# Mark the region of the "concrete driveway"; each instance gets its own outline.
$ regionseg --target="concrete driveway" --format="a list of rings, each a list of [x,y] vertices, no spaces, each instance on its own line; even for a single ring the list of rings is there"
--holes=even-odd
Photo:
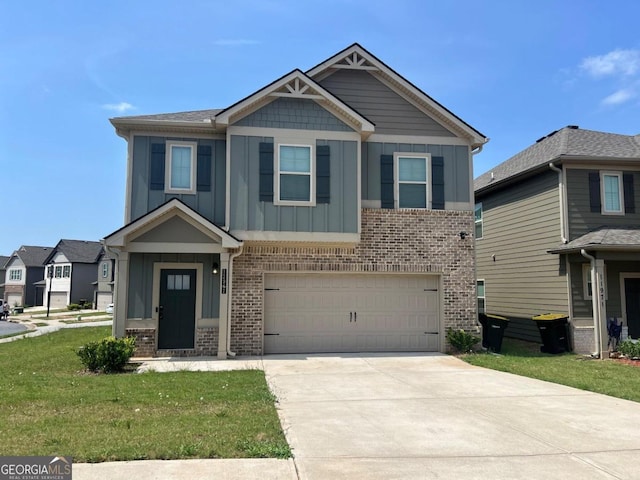
[[[383,479],[440,478],[489,479],[574,478],[587,479],[640,478],[640,404],[517,376],[471,366],[453,357],[437,354],[308,355],[266,356],[262,362],[271,387],[278,398],[281,419],[294,454],[298,476],[302,479]]]

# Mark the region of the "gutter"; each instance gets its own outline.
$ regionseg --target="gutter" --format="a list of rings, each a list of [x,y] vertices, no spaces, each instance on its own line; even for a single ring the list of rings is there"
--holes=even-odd
[[[112,301],[114,305],[117,305],[117,295],[118,297],[117,287],[114,282],[118,280],[119,259],[119,255],[120,251],[112,248],[114,247],[107,246],[105,241],[103,238],[101,242],[105,250],[111,254],[115,260],[113,263],[114,272],[113,270],[114,285],[112,293],[113,297]],[[113,312],[112,331],[112,335],[117,338],[116,332],[117,320],[116,322],[117,311],[117,307],[115,307]]]
[[[229,263],[228,284],[227,307],[227,314],[224,320],[226,323],[226,352],[229,357],[234,358],[237,354],[230,350],[231,325],[232,301],[233,270],[233,260],[242,254],[244,245],[240,245],[239,250],[229,256]]]
[[[600,348],[601,342],[601,331],[600,327],[601,323],[601,316],[599,296],[596,292],[597,282],[596,263],[596,258],[593,256],[587,253],[585,249],[581,249],[580,254],[590,261],[590,267],[592,290],[592,305],[594,329],[594,335],[595,349],[591,357],[598,358],[602,357]]]
[[[560,201],[560,228],[561,240],[564,245],[568,243],[566,236],[565,221],[566,217],[565,210],[565,187],[564,183],[563,170],[559,168],[552,162],[549,163],[549,168],[553,171],[558,172],[559,203]]]

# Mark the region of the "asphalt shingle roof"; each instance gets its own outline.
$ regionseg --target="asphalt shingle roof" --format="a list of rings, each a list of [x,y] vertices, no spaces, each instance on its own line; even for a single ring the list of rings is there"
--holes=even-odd
[[[75,240],[61,239],[55,249],[57,251],[63,253],[70,263],[96,263],[101,255],[103,248],[101,243],[94,241]]]
[[[176,121],[202,123],[209,120],[217,114],[224,110],[220,109],[209,109],[207,110],[188,111],[182,112],[168,113],[147,115],[116,117],[115,120],[144,120],[167,121]]]
[[[600,228],[600,229],[589,232],[556,249],[551,250],[551,252],[558,253],[562,253],[568,251],[576,251],[583,248],[588,249],[598,249],[603,250],[608,248],[627,247],[640,247],[640,228]]]
[[[44,266],[44,262],[51,253],[53,249],[52,247],[30,246],[22,246],[13,253],[20,258],[26,267],[37,267]]]
[[[5,256],[1,256],[0,254],[0,270],[4,269],[7,263],[11,257]]]
[[[474,182],[474,188],[476,192],[520,174],[533,170],[550,162],[567,157],[583,157],[609,159],[640,159],[640,135],[623,135],[582,129],[572,126],[568,126],[550,134],[535,143],[492,169],[476,178]]]

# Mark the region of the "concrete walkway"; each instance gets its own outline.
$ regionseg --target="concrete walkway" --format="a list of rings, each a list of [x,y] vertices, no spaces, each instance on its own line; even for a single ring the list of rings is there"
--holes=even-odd
[[[294,453],[295,460],[206,460],[129,462],[74,465],[74,479],[186,479],[213,478],[238,479],[419,479],[442,478],[487,479],[575,478],[586,479],[640,479],[640,404],[527,378],[471,366],[453,357],[437,354],[345,354],[341,355],[293,355],[220,361],[212,359],[156,359],[146,363],[142,368],[163,371],[241,368],[264,368],[270,387],[279,400],[278,407],[285,433]]]

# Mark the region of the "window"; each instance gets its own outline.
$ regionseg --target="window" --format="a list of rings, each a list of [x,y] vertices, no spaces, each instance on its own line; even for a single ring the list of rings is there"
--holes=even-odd
[[[482,202],[475,204],[475,239],[479,239],[483,237],[483,213]]]
[[[601,184],[603,213],[623,213],[622,187],[622,174],[618,172],[603,172],[601,176]]]
[[[55,266],[54,275],[55,278],[61,278],[62,276],[62,266]]]
[[[477,291],[478,313],[486,313],[486,309],[485,286],[485,280],[477,280]]]
[[[10,280],[15,281],[21,281],[22,279],[22,270],[18,269],[11,269],[9,272],[9,276]]]
[[[586,301],[592,299],[592,290],[593,292],[591,273],[591,264],[583,264],[583,296]],[[608,295],[606,277],[606,265],[604,268],[604,278],[603,280],[605,292],[605,299],[608,299]]]
[[[167,290],[190,290],[190,275],[167,275]]]
[[[195,166],[196,150],[196,142],[167,142],[165,178],[166,192],[171,193],[185,193],[190,194],[195,193],[196,183],[196,170]]]
[[[413,156],[401,154],[396,156],[397,179],[397,195],[399,208],[427,208],[428,202],[428,157],[424,156]]]
[[[63,275],[62,273],[63,278],[70,278],[71,266],[67,265],[65,266],[63,266]]]
[[[311,146],[297,145],[279,145],[278,150],[277,173],[275,189],[276,189],[276,203],[283,204],[300,204],[313,205],[315,197],[313,193],[313,152]]]
[[[102,276],[103,278],[107,278],[108,276],[109,267],[107,262],[103,262],[102,265]]]

